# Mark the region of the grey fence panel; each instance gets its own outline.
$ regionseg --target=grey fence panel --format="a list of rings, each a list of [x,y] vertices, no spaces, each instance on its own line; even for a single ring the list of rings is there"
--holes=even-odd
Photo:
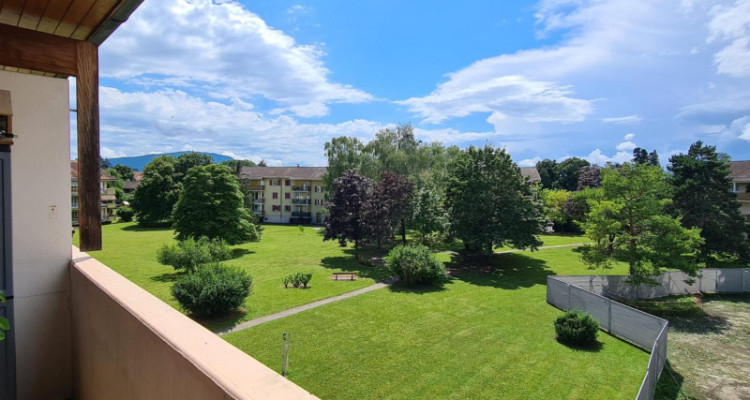
[[[711,293],[716,292],[716,283],[718,275],[718,270],[712,269],[704,269],[701,273],[702,276],[699,278],[700,288],[700,292],[709,292]]]
[[[750,269],[745,269],[743,272],[743,291],[748,292],[746,291],[750,291]]]
[[[547,277],[547,302],[563,310],[569,310],[569,289],[568,291],[569,284],[553,278],[551,277]]]
[[[634,309],[616,302],[612,302],[611,307],[611,328],[610,333],[627,340],[648,351],[652,349],[654,342],[664,326],[665,320]]]
[[[600,323],[601,327],[607,331],[610,331],[610,300],[572,285],[570,288],[570,304],[568,308],[586,311]]]
[[[698,278],[693,278],[680,271],[669,272],[664,274],[668,276],[669,282],[669,294],[689,294],[698,293],[700,290]],[[692,284],[685,281],[693,280]]]
[[[743,270],[739,269],[722,269],[717,271],[716,290],[718,292],[743,292]]]

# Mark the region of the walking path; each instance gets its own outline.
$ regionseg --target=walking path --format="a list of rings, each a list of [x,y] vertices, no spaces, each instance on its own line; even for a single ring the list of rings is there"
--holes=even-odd
[[[392,279],[373,284],[367,287],[343,294],[307,304],[273,314],[258,318],[215,332],[219,335],[223,335],[246,329],[268,322],[287,317],[292,315],[328,304],[340,301],[366,293],[386,287],[393,283],[396,280]]]

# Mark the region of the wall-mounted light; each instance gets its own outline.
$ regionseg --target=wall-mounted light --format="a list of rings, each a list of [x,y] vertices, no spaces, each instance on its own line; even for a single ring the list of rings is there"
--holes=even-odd
[[[0,145],[13,145],[13,138],[16,137],[12,132],[12,108],[10,92],[6,90],[0,90]]]

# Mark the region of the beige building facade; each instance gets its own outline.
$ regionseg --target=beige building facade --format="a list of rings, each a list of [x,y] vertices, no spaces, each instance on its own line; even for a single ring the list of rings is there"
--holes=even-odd
[[[325,217],[324,187],[322,177],[328,168],[322,167],[243,167],[240,176],[243,187],[249,192],[253,212],[261,222],[292,224],[322,224]]]
[[[100,213],[102,222],[116,222],[116,192],[113,186],[117,179],[102,172],[100,174],[100,188],[101,196]],[[71,205],[72,225],[77,226],[79,221],[78,218],[79,205],[78,188],[78,161],[71,161]]]
[[[737,199],[740,204],[740,211],[746,220],[750,221],[750,160],[748,161],[736,161],[730,162],[730,178],[732,181],[732,191],[737,194]]]

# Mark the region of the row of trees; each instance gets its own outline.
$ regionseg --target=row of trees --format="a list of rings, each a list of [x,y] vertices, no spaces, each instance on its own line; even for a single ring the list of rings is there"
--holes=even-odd
[[[599,186],[575,192],[556,190],[544,190],[543,195],[549,216],[582,228],[595,243],[584,248],[583,260],[593,267],[608,268],[615,259],[629,263],[630,274],[637,281],[644,281],[664,268],[677,268],[694,277],[703,265],[727,258],[746,262],[750,256],[750,246],[748,242],[748,228],[740,212],[736,197],[730,190],[728,157],[717,152],[714,146],[705,146],[699,141],[692,145],[687,153],[671,156],[666,172],[659,166],[638,159],[639,152],[635,152],[633,162],[620,165],[610,165],[600,170],[601,178]]]
[[[491,252],[494,246],[509,245],[520,248],[535,247],[541,244],[537,237],[544,225],[542,206],[528,180],[522,176],[520,170],[505,151],[488,145],[481,148],[471,147],[465,150],[447,150],[436,144],[427,145],[418,142],[413,146],[408,146],[398,159],[417,159],[422,156],[423,166],[433,165],[422,170],[411,165],[408,169],[413,174],[411,178],[387,171],[382,172],[381,180],[373,185],[371,180],[354,169],[349,169],[332,182],[325,240],[337,239],[343,244],[348,240],[354,243],[356,252],[362,242],[381,243],[392,238],[398,227],[404,241],[407,226],[416,231],[419,239],[427,241],[429,237],[462,239],[466,250]],[[371,160],[366,163],[356,163],[361,169],[363,165],[387,165],[391,162],[352,152],[347,160]],[[406,133],[409,139],[410,126],[404,125],[395,130]],[[336,138],[333,142],[342,143],[355,141],[350,138]],[[392,133],[380,131],[376,138],[386,136]],[[424,154],[439,156],[432,159]],[[406,167],[400,162],[392,165]]]
[[[214,164],[211,156],[198,153],[187,153],[177,157],[163,156],[155,158],[145,166],[142,180],[135,192],[133,200],[133,209],[140,225],[172,224],[179,240],[204,237],[212,239],[219,238],[233,244],[260,238],[261,228],[256,225],[251,212],[245,208],[245,196],[240,187],[238,176],[242,162],[235,162],[233,171],[228,165]]]

